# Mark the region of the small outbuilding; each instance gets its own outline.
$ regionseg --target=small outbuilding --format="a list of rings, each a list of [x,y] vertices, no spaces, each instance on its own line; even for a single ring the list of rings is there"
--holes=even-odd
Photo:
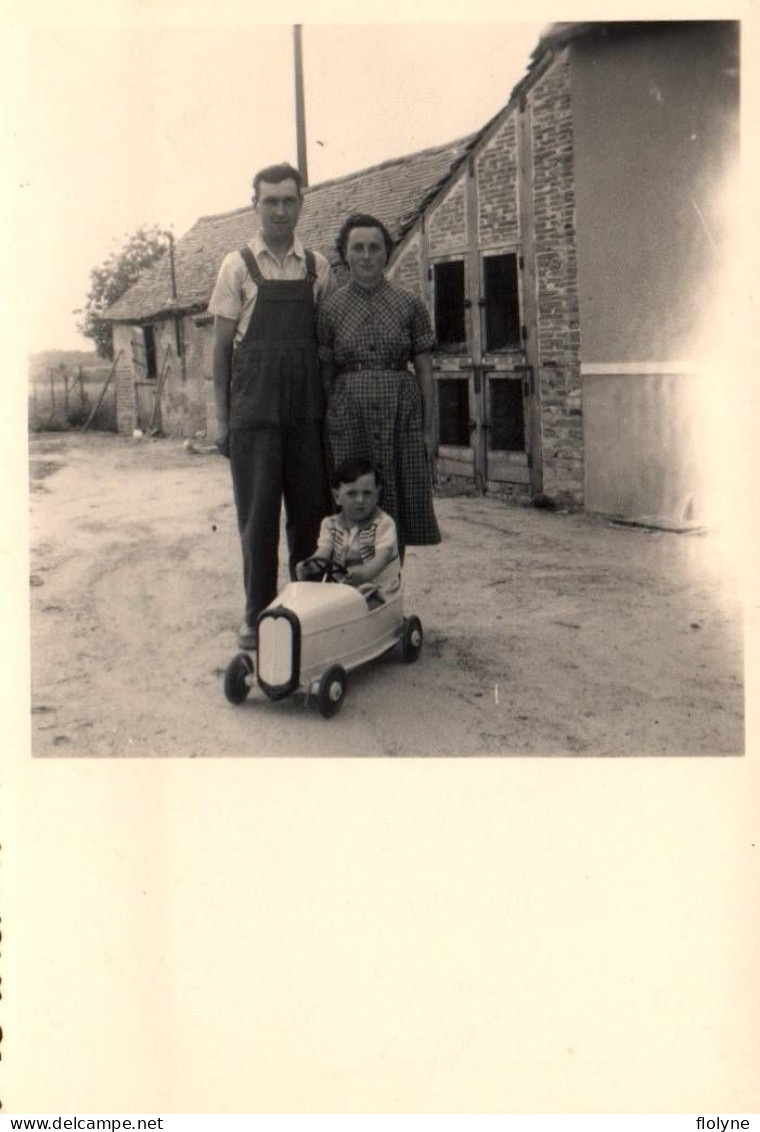
[[[626,518],[655,517],[672,522],[699,518],[698,451],[692,408],[697,348],[727,248],[721,192],[739,157],[739,24],[732,21],[554,24],[546,30],[507,105],[475,135],[306,189],[299,230],[302,241],[336,261],[334,241],[341,222],[351,211],[370,211],[385,222],[396,242],[388,277],[422,296],[437,332],[436,371],[439,479],[520,500],[543,499]],[[166,256],[109,309],[118,363],[119,430],[149,425],[156,415],[165,434],[184,435],[215,427],[208,302],[222,257],[251,240],[256,216],[251,207],[202,219],[176,244],[174,286]]]

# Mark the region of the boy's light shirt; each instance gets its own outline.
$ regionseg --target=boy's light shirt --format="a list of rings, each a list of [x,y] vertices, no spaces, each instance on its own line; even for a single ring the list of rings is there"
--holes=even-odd
[[[398,553],[396,526],[392,518],[377,506],[371,516],[362,524],[348,525],[342,513],[326,517],[321,526],[318,545],[314,555],[332,559],[334,547],[332,530],[338,526],[346,535],[334,558],[339,564],[348,566],[366,564],[372,561],[372,556],[366,557],[361,555],[361,535],[376,526],[376,534],[373,544],[375,554],[389,547],[393,553],[389,562],[372,581],[379,591],[389,594],[400,586],[400,563]]]

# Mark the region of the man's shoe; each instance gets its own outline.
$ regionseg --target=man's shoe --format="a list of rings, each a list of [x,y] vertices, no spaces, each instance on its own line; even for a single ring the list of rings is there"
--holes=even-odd
[[[249,651],[255,651],[257,648],[257,631],[255,627],[250,627],[246,621],[240,627],[238,634],[238,644],[240,648]]]

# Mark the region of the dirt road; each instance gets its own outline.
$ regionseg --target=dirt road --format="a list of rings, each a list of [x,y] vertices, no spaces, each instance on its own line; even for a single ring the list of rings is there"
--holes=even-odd
[[[741,754],[743,747],[741,610],[723,587],[711,536],[670,534],[617,526],[590,517],[508,507],[490,498],[444,498],[436,503],[444,537],[441,547],[409,550],[405,571],[408,609],[420,614],[427,635],[419,662],[406,667],[394,653],[350,675],[346,704],[327,722],[301,696],[270,704],[257,689],[241,707],[231,707],[222,695],[221,676],[236,647],[234,631],[241,619],[240,561],[226,461],[215,455],[191,455],[178,440],[129,440],[111,435],[42,434],[31,438],[31,591],[33,753],[38,756],[403,756],[466,755],[569,756]]]

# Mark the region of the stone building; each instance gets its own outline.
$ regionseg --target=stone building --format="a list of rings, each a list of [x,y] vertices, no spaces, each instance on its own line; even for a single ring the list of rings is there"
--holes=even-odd
[[[696,449],[689,398],[697,370],[693,353],[724,251],[720,192],[738,154],[739,25],[730,21],[554,24],[540,38],[525,75],[502,110],[473,136],[306,189],[299,235],[335,262],[334,240],[341,221],[352,211],[373,211],[397,240],[387,276],[422,296],[434,321],[438,344],[435,358],[440,479],[517,499],[544,498],[606,514],[671,519],[695,516]],[[110,309],[118,363],[119,429],[128,431],[152,417],[157,388],[162,387],[160,417],[164,433],[183,435],[214,426],[211,374],[211,327],[206,308],[222,256],[250,240],[256,218],[251,208],[201,219],[176,245],[176,298],[172,298],[166,256]]]

